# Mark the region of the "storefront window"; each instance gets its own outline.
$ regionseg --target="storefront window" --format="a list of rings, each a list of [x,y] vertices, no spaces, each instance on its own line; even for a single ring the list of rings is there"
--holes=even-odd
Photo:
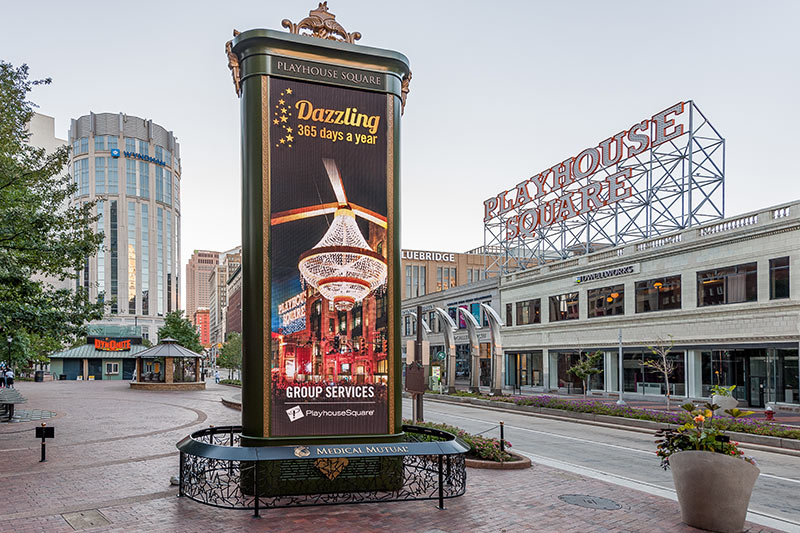
[[[588,308],[588,317],[591,318],[605,316],[620,315],[624,315],[624,284],[597,289],[592,289],[587,291]]]
[[[506,385],[518,388],[525,386],[543,386],[543,355],[541,351],[510,353],[506,354]]]
[[[776,365],[778,377],[776,400],[779,402],[793,404],[800,404],[800,378],[798,362],[798,349],[778,349],[776,352]]]
[[[645,365],[645,361],[652,360],[657,361],[660,357],[649,352],[645,353],[624,353],[623,358],[624,386],[625,393],[636,393],[646,395],[666,395],[666,386],[664,374],[656,369]],[[667,357],[673,364],[673,372],[669,375],[670,392],[671,396],[686,396],[686,388],[684,351],[669,352]]]
[[[643,313],[647,312],[680,309],[681,307],[681,276],[670,276],[672,277],[657,278],[645,281],[636,282],[635,288],[636,308],[636,313]]]
[[[541,303],[540,299],[532,299],[516,303],[516,315],[517,319],[516,321],[517,325],[524,325],[536,323],[540,323],[541,317]]]
[[[769,261],[770,285],[770,299],[776,299],[789,298],[789,257],[781,257],[783,258],[772,259]]]
[[[558,378],[558,387],[567,389],[569,393],[582,393],[584,385],[582,381],[568,370],[580,362],[579,352],[575,351],[557,352]],[[603,372],[590,376],[589,383],[589,390],[604,390],[604,377]],[[604,365],[603,358],[600,358],[595,368],[602,370]],[[589,354],[586,352],[581,352],[585,357]]]
[[[549,297],[550,311],[550,322],[579,319],[579,294],[576,292]]]
[[[757,273],[756,262],[710,270],[697,273],[697,281],[698,307],[704,306],[757,301]]]

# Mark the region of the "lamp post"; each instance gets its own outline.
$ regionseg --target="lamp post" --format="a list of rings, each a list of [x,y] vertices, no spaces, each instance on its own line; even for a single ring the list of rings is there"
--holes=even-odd
[[[622,341],[622,330],[621,327],[618,331],[618,363],[619,375],[618,379],[619,387],[619,397],[616,403],[617,405],[622,406],[626,405],[626,404],[623,398],[624,386],[623,354]]]
[[[13,341],[13,337],[9,335],[8,337],[7,335],[8,355],[8,363],[10,367],[11,359],[11,346]]]

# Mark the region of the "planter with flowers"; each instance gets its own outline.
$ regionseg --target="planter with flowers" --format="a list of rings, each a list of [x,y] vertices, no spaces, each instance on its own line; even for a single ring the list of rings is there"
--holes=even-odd
[[[738,407],[738,400],[733,395],[733,391],[736,387],[736,384],[729,387],[725,387],[718,385],[714,385],[711,390],[712,394],[712,403],[719,407],[713,411],[717,414]]]
[[[661,466],[665,469],[671,469],[681,511],[682,520],[690,526],[718,532],[739,532],[743,529],[752,490],[760,471],[752,458],[746,456],[714,422],[714,412],[719,406],[712,404],[699,408],[690,403],[681,406],[687,413],[687,421],[676,429],[663,429],[656,433],[657,454],[661,459]],[[749,416],[753,412],[744,412],[734,408],[725,412],[734,418]]]

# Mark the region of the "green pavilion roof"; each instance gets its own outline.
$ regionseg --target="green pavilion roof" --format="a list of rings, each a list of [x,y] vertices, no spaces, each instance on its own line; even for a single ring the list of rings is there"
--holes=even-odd
[[[95,349],[94,344],[87,344],[68,349],[51,355],[50,359],[59,358],[75,358],[80,359],[87,358],[99,358],[116,359],[133,358],[137,357],[139,352],[147,350],[147,347],[143,345],[131,345],[130,350],[118,351],[105,351]]]

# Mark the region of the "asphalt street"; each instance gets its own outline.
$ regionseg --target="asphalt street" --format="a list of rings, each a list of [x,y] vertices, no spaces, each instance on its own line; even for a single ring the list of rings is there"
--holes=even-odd
[[[674,488],[671,473],[660,468],[652,432],[641,432],[583,424],[559,419],[539,417],[472,406],[431,401],[426,401],[424,407],[425,421],[450,423],[472,433],[487,432],[487,436],[499,437],[499,429],[495,428],[502,419],[505,425],[505,439],[511,442],[514,450],[529,456],[535,462],[598,478],[620,485],[620,490],[629,487],[659,495],[674,498]],[[789,531],[800,531],[800,457],[745,447],[745,452],[755,458],[761,471],[750,502],[748,520],[754,521]],[[405,398],[403,406],[404,418],[411,418],[411,401]],[[720,487],[720,493],[709,498],[724,497],[724,488]]]

